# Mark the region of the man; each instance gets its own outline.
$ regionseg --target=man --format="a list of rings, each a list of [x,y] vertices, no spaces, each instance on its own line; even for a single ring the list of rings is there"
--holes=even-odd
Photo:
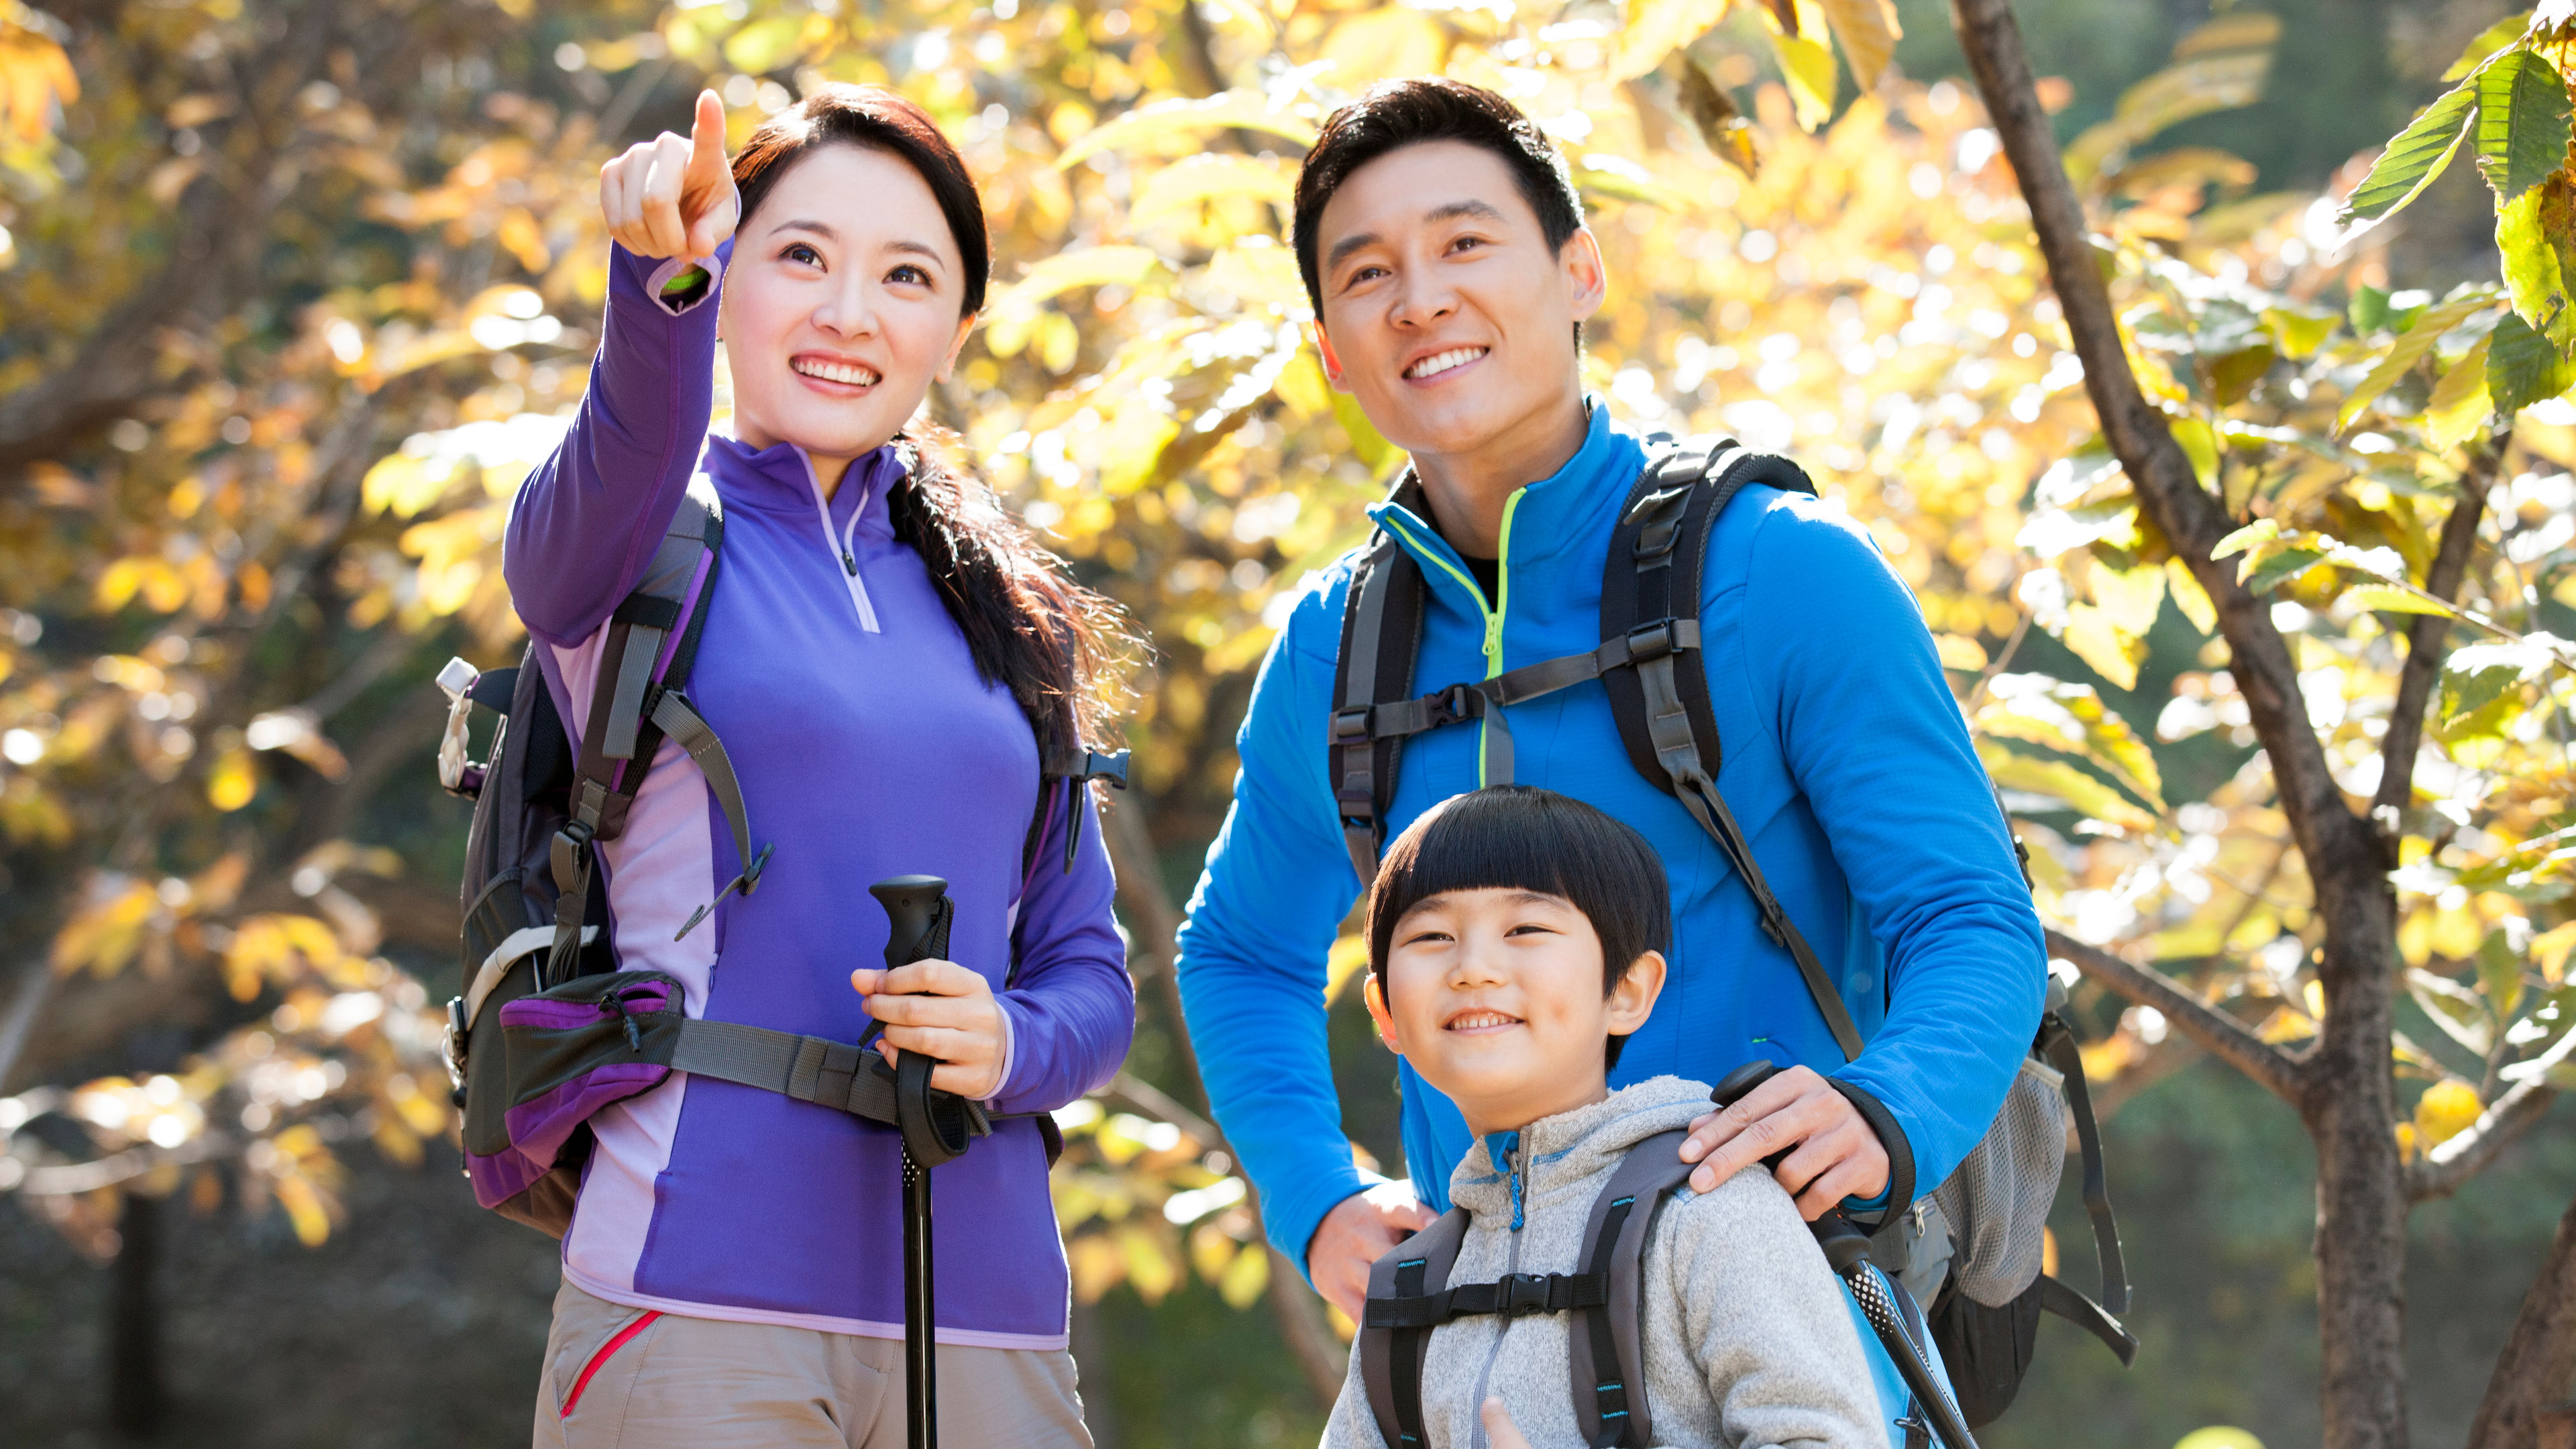
[[[1700,598],[1705,671],[1725,752],[1717,782],[1773,890],[1837,987],[1868,1048],[1847,1064],[1789,954],[1762,932],[1751,895],[1689,813],[1636,772],[1597,680],[1509,707],[1515,781],[1579,797],[1638,828],[1666,861],[1676,924],[1670,986],[1619,1062],[1613,1087],[1668,1073],[1709,1081],[1756,1057],[1792,1067],[1726,1112],[1701,1118],[1682,1150],[1699,1191],[1784,1148],[1776,1174],[1811,1220],[1832,1206],[1900,1210],[1939,1183],[1985,1132],[2038,1024],[2045,952],[2009,839],[1916,606],[1862,530],[1816,499],[1756,485],[1739,494],[1709,537]],[[1327,375],[1410,460],[1418,485],[1370,514],[1417,562],[1426,585],[1414,694],[1595,647],[1609,539],[1647,454],[1580,386],[1581,324],[1600,308],[1610,282],[1561,158],[1527,118],[1498,95],[1442,78],[1385,83],[1331,117],[1307,159],[1296,197],[1295,238]],[[1370,1263],[1445,1206],[1449,1174],[1473,1142],[1456,1108],[1401,1066],[1408,1183],[1371,1180],[1350,1161],[1330,1079],[1321,989],[1328,950],[1360,887],[1326,762],[1336,657],[1355,552],[1310,586],[1268,654],[1242,731],[1236,798],[1189,909],[1179,967],[1185,1010],[1219,1120],[1260,1191],[1268,1233],[1329,1300],[1357,1318]],[[1481,721],[1411,738],[1383,824],[1390,837],[1438,800],[1479,787]]]

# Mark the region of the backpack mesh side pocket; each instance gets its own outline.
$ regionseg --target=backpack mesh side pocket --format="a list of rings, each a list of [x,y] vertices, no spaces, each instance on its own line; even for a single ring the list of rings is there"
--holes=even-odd
[[[1952,1275],[1954,1290],[1980,1304],[1996,1308],[2016,1302],[2042,1273],[2046,1222],[2064,1171],[2068,1114],[2061,1074],[2036,1057],[2026,1057],[2008,1090],[1994,1127],[1932,1196],[1948,1222],[1953,1240]]]

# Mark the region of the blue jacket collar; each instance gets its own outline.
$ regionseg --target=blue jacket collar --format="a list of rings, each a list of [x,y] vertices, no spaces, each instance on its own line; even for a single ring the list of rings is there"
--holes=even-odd
[[[1612,425],[1603,400],[1588,396],[1589,420],[1586,439],[1575,455],[1552,475],[1517,490],[1508,504],[1501,562],[1506,594],[1514,587],[1554,591],[1564,582],[1553,576],[1567,560],[1593,557],[1582,545],[1604,531],[1634,482],[1644,457],[1642,445],[1627,432]],[[1392,497],[1368,508],[1370,520],[1394,535],[1419,562],[1434,596],[1472,616],[1491,610],[1501,601],[1480,598],[1456,548],[1440,535],[1419,503],[1419,488],[1409,479]]]

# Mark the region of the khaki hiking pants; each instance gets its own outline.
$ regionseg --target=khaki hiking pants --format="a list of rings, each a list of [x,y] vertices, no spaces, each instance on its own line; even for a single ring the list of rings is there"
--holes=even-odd
[[[535,1412],[533,1449],[901,1449],[907,1428],[902,1342],[798,1328],[678,1316],[609,1303],[566,1282],[557,1295]],[[936,1350],[942,1449],[1091,1449],[1068,1352],[940,1346]]]

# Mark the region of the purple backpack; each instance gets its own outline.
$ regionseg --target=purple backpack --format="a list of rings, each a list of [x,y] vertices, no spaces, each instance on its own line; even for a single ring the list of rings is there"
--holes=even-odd
[[[443,1052],[462,1119],[465,1172],[481,1205],[561,1238],[593,1143],[587,1122],[600,1108],[659,1086],[675,1069],[770,1090],[896,1128],[894,1071],[866,1045],[685,1016],[681,983],[664,972],[620,970],[604,891],[593,891],[599,845],[618,839],[650,763],[666,737],[694,758],[725,816],[743,871],[689,918],[681,935],[698,926],[727,893],[753,894],[772,848],[755,849],[738,779],[723,745],[685,693],[721,558],[723,515],[703,474],[691,487],[641,581],[614,612],[577,752],[529,650],[519,666],[485,672],[453,659],[437,677],[451,704],[439,758],[441,785],[475,804],[462,885],[461,995],[451,1000]],[[1063,788],[1069,808],[1090,780],[1125,785],[1125,752],[1048,763],[1022,864],[1031,868],[1053,790]],[[981,1105],[938,1092],[934,1106],[958,1140],[991,1131]],[[470,759],[468,733],[476,704],[501,716],[481,764]],[[1036,1113],[1052,1161],[1061,1146],[1051,1118]],[[1069,870],[1080,814],[1066,831]]]

